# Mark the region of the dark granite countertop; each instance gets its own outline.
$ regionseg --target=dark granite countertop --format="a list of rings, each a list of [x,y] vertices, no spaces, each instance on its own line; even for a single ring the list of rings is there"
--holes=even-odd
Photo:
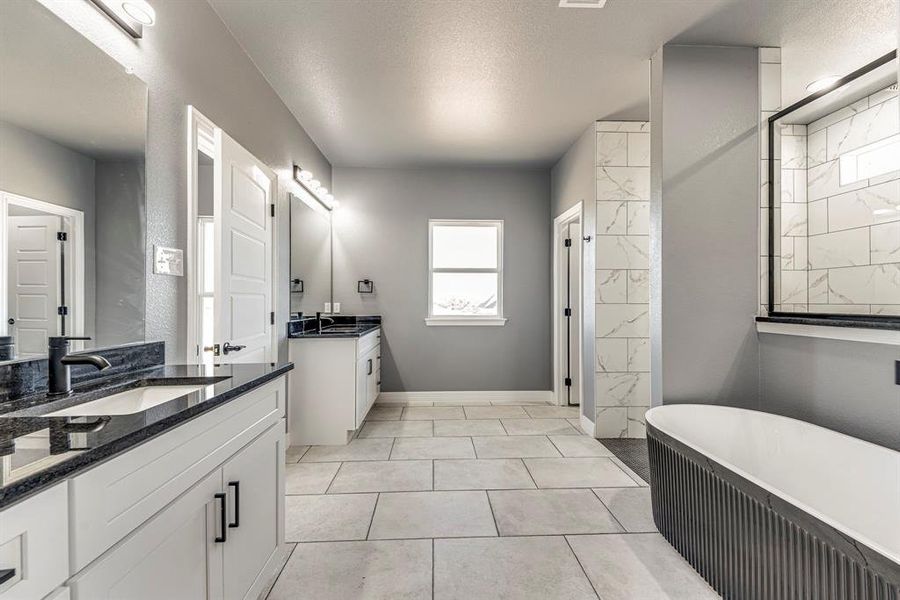
[[[379,328],[380,323],[358,323],[354,325],[347,325],[331,326],[335,328],[325,327],[321,333],[314,330],[309,330],[301,332],[292,332],[289,337],[292,339],[308,339],[331,338],[358,338]]]
[[[0,405],[0,457],[9,461],[10,469],[0,475],[0,504],[2,508],[121,453],[233,399],[291,370],[293,363],[214,365],[161,365],[92,381],[76,386],[73,394],[63,399],[49,398],[42,392],[10,400]],[[161,385],[204,385],[201,389],[133,414],[80,417],[46,417],[49,413],[131,389]]]

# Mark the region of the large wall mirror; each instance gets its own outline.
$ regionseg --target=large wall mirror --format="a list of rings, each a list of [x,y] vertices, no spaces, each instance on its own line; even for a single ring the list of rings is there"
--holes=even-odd
[[[89,336],[93,339],[74,348],[92,348],[145,340],[145,145],[147,114],[147,87],[143,82],[36,1],[5,0],[0,8],[0,329],[2,358],[28,359],[45,356],[49,335]]]
[[[332,214],[308,193],[300,195],[291,195],[290,213],[291,229],[291,294],[291,317],[296,318],[297,314],[313,315],[317,312],[326,312],[325,303],[331,304],[333,291],[332,252]]]

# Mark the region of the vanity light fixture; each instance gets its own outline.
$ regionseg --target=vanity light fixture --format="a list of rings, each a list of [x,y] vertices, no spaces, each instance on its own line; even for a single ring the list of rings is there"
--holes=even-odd
[[[112,20],[135,39],[143,38],[143,27],[154,26],[156,19],[156,13],[152,6],[145,0],[91,0],[91,2]]]
[[[321,185],[321,182],[313,178],[312,172],[304,170],[298,165],[294,165],[293,169],[294,177],[294,181],[308,192],[325,208],[329,211],[333,210],[337,204],[332,194],[328,193],[328,189]]]
[[[806,90],[811,93],[813,93],[830,88],[841,78],[837,76],[831,75],[819,79],[812,82],[806,86]]]

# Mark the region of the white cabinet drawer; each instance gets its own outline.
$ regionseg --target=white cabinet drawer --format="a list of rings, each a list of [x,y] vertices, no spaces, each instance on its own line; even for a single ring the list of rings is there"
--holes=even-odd
[[[63,482],[0,512],[0,569],[14,568],[16,572],[15,576],[0,586],[0,600],[40,600],[62,584],[68,578],[68,534],[67,484]]]
[[[367,354],[369,350],[380,344],[381,336],[381,329],[379,328],[371,332],[366,334],[358,339],[357,344],[357,358],[360,358]]]
[[[281,377],[226,404],[196,418],[70,480],[70,497],[69,514],[71,525],[70,561],[71,573],[77,572],[168,504],[251,440],[280,419],[284,412],[285,400],[285,378]]]

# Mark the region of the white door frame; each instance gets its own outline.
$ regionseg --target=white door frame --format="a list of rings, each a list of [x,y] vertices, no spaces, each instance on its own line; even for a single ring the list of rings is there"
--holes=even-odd
[[[564,400],[560,384],[561,378],[560,360],[561,356],[560,336],[562,317],[562,307],[559,302],[560,294],[560,289],[564,282],[559,265],[560,257],[559,246],[563,238],[563,228],[573,221],[579,221],[584,227],[583,209],[582,202],[580,201],[553,220],[553,277],[552,281],[553,309],[552,319],[553,331],[553,398],[555,405],[562,405]],[[583,329],[583,294],[576,300],[582,305],[576,313],[579,317],[575,327],[579,352],[579,362],[581,358]],[[583,395],[583,365],[579,364],[578,375],[579,384],[577,387],[579,395]],[[573,245],[578,251],[582,251],[583,244],[579,243]],[[578,397],[579,406],[583,405],[583,397]]]
[[[7,192],[0,191],[0,230],[3,241],[0,245],[0,290],[4,290],[0,296],[0,335],[7,335],[9,274],[8,269],[8,256],[6,239],[8,234],[8,212],[11,205],[38,211],[68,219],[72,230],[70,239],[73,257],[66,260],[71,260],[72,272],[67,281],[68,294],[64,301],[68,307],[72,326],[66,335],[77,336],[84,336],[84,278],[85,274],[84,255],[84,215],[82,211]]]
[[[201,342],[200,331],[201,316],[199,312],[197,274],[197,262],[199,255],[198,241],[199,167],[197,152],[202,152],[214,159],[216,155],[215,131],[219,128],[192,105],[188,105],[187,160],[188,185],[187,190],[187,243],[185,267],[188,294],[186,360],[187,364],[197,364],[202,360],[198,352],[198,346]],[[272,249],[271,266],[272,272],[271,311],[276,312],[278,280],[277,275],[278,255],[277,246],[278,218],[276,210],[272,225]],[[277,324],[271,328],[272,344],[272,352],[278,356],[278,337]],[[272,176],[272,203],[276,203],[278,196],[278,177]]]

